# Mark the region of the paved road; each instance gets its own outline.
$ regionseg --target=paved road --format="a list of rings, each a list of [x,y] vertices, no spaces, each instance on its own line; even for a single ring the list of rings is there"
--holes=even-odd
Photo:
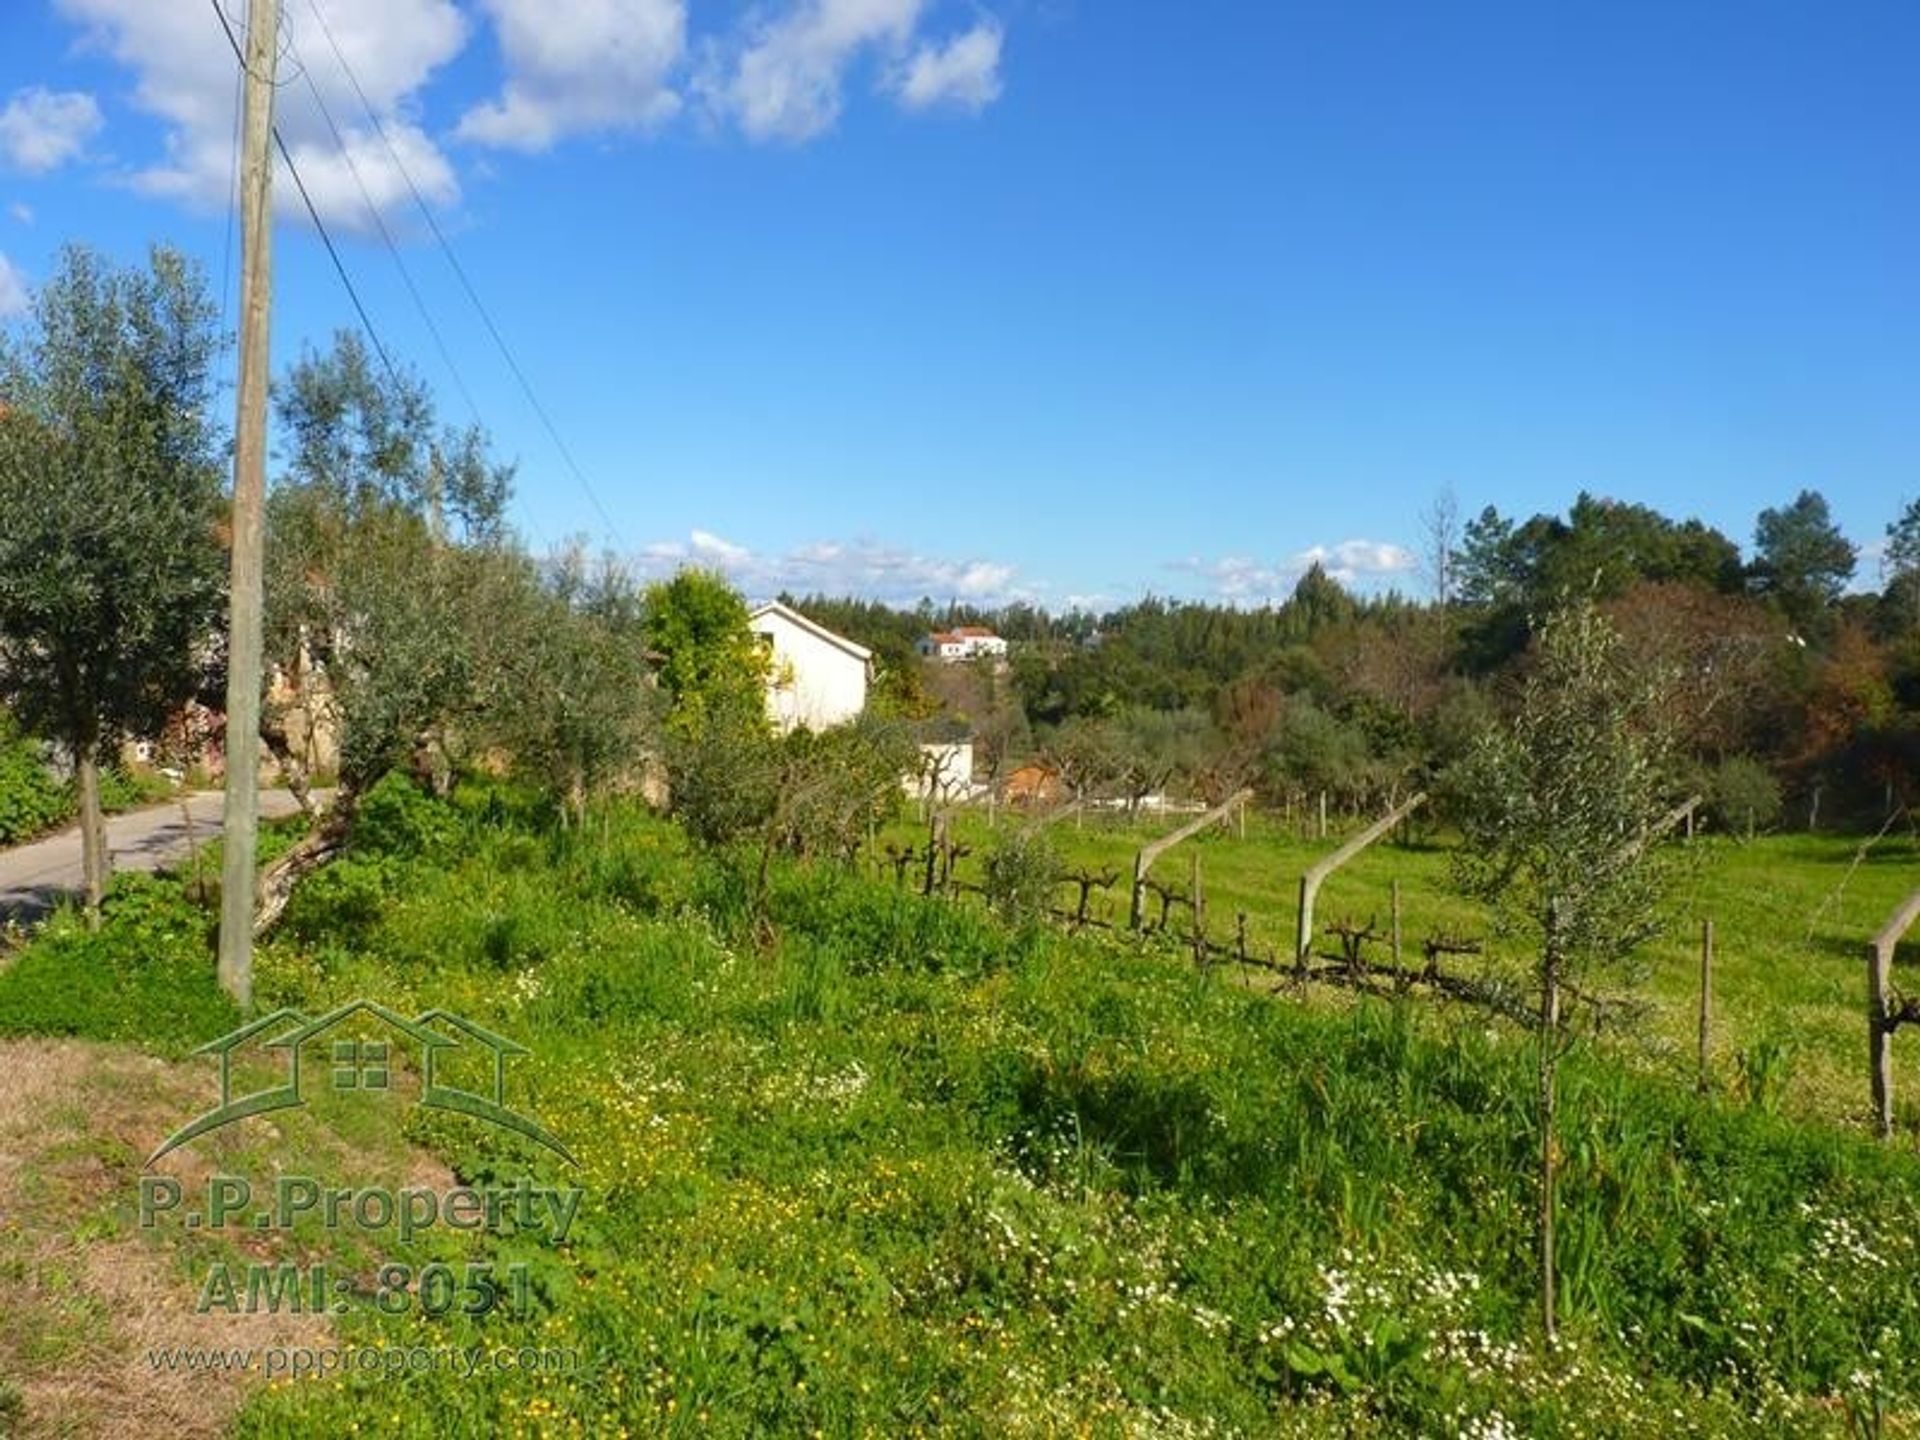
[[[110,816],[106,821],[112,870],[154,870],[186,857],[193,846],[219,835],[223,797],[219,791],[194,792],[156,807]],[[0,853],[0,922],[33,920],[46,913],[62,894],[80,894],[84,888],[80,832],[78,826]],[[261,816],[270,818],[293,814],[299,807],[286,790],[266,790],[260,796]]]

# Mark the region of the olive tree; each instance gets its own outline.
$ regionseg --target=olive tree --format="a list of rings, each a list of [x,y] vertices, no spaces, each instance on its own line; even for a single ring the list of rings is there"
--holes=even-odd
[[[341,724],[341,783],[349,798],[395,765],[414,763],[441,776],[451,767],[456,745],[479,738],[490,699],[497,699],[516,640],[508,619],[523,612],[536,580],[523,555],[505,541],[503,520],[512,469],[491,459],[483,432],[440,425],[430,393],[414,376],[374,366],[358,337],[343,332],[327,354],[305,353],[277,388],[278,414],[288,441],[285,465],[268,500],[267,657],[284,676],[320,675]],[[263,738],[298,779],[278,714],[263,707]]]
[[[506,673],[512,681],[512,698],[500,707],[498,733],[521,769],[540,778],[562,803],[562,813],[577,824],[584,816],[588,797],[626,778],[642,761],[652,734],[652,689],[648,683],[639,591],[627,570],[610,556],[592,564],[577,543],[547,565],[541,585],[529,594]]]
[[[87,906],[96,915],[106,880],[107,858],[99,788],[100,765],[120,738],[156,732],[203,680],[223,593],[220,434],[211,416],[214,312],[200,271],[176,251],[156,246],[144,266],[119,267],[83,247],[70,247],[36,297],[22,334],[0,344],[0,696],[30,732],[66,747],[78,779]]]
[[[1584,601],[1565,607],[1543,623],[1512,716],[1486,729],[1458,768],[1459,817],[1465,837],[1456,876],[1465,890],[1489,903],[1502,930],[1529,939],[1538,989],[1537,1119],[1539,1138],[1537,1226],[1540,1302],[1548,1342],[1557,1335],[1554,1218],[1555,1211],[1557,1066],[1567,1043],[1561,1008],[1567,990],[1601,967],[1618,964],[1658,931],[1671,860],[1650,842],[1669,795],[1671,745],[1658,680],[1625,664],[1619,637],[1594,605]]]

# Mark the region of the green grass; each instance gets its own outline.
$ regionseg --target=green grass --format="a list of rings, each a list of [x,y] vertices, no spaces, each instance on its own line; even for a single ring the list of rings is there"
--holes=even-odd
[[[1625,1060],[1676,1076],[1696,1074],[1700,921],[1712,918],[1716,933],[1712,1064],[1715,1083],[1727,1091],[1802,1115],[1864,1126],[1868,1118],[1865,1021],[1866,945],[1898,903],[1920,885],[1920,842],[1903,830],[1880,839],[1856,867],[1863,837],[1805,834],[1764,837],[1749,844],[1704,835],[1693,843],[1693,861],[1672,899],[1665,934],[1638,957],[1639,977],[1609,979],[1652,1002],[1650,1020],[1612,1048]],[[1154,880],[1187,891],[1193,854],[1201,859],[1209,935],[1224,944],[1234,938],[1236,913],[1246,913],[1254,954],[1286,958],[1292,953],[1300,875],[1345,838],[1338,830],[1326,842],[1304,839],[1282,824],[1256,816],[1244,841],[1231,831],[1215,831],[1168,852],[1155,867]],[[1383,840],[1329,879],[1316,904],[1318,922],[1375,920],[1385,935],[1394,881],[1401,885],[1406,961],[1417,962],[1421,940],[1436,932],[1486,939],[1487,959],[1448,962],[1464,970],[1521,976],[1527,957],[1518,942],[1492,934],[1485,911],[1455,892],[1450,882],[1451,853],[1445,841],[1424,835],[1419,844]],[[1133,859],[1143,842],[1177,827],[1184,816],[1128,823],[1103,817],[1055,823],[1047,831],[1071,867],[1114,871],[1121,877],[1096,915],[1124,924]],[[1920,1040],[1894,1041],[1901,1127],[1920,1130]],[[977,883],[996,836],[979,813],[962,814],[954,835],[974,851],[958,863],[961,879]],[[881,843],[924,846],[925,828],[902,822]],[[1919,932],[1901,948],[1902,971],[1920,961]],[[1384,959],[1384,942],[1369,953]],[[1177,927],[1191,923],[1176,910]]]
[[[527,1044],[514,1098],[558,1131],[580,1158],[576,1169],[460,1117],[412,1111],[393,1121],[468,1178],[524,1175],[586,1187],[581,1224],[565,1250],[517,1235],[492,1241],[494,1259],[534,1266],[540,1300],[533,1317],[426,1322],[357,1311],[342,1324],[348,1340],[575,1346],[592,1362],[580,1375],[337,1379],[257,1392],[240,1433],[877,1435],[1840,1435],[1881,1406],[1893,1435],[1920,1402],[1920,1160],[1834,1124],[1693,1093],[1689,1074],[1651,1054],[1583,1045],[1565,1067],[1563,1236],[1568,1349],[1546,1356],[1534,1345],[1530,1254],[1531,1052],[1524,1035],[1477,1012],[1415,1003],[1306,1004],[1200,974],[1173,948],[998,926],[977,902],[927,902],[869,878],[777,865],[765,923],[747,913],[748,877],[662,823],[622,809],[560,834],[511,794],[479,791],[431,814],[400,794],[368,843],[301,897],[259,960],[261,1003],[314,1009],[365,993],[407,1011],[442,1004]],[[1334,882],[1324,913],[1363,912],[1396,872],[1408,888],[1410,931],[1441,912],[1444,853],[1385,850]],[[1291,886],[1311,846],[1207,841],[1206,876],[1217,906]],[[1797,887],[1823,894],[1838,846],[1791,858]],[[338,1119],[359,1147],[380,1141],[372,1111]],[[1728,1007],[1740,1009],[1743,949],[1728,945]],[[1130,838],[1089,832],[1077,843],[1128,855]],[[1899,884],[1865,866],[1848,891]],[[1766,970],[1752,997],[1791,992]]]

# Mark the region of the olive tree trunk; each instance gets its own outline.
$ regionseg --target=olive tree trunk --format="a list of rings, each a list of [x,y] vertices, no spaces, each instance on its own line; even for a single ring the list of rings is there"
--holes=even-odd
[[[84,746],[76,757],[76,769],[82,849],[85,902],[89,925],[97,928],[108,875],[109,861],[100,789],[100,775],[97,751],[91,746]]]

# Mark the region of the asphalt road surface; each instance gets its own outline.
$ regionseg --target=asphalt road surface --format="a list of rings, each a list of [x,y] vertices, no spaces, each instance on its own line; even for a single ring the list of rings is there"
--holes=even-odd
[[[108,817],[106,824],[112,870],[155,870],[187,858],[192,848],[220,834],[223,797],[217,790],[188,793],[161,805]],[[0,851],[0,921],[28,922],[45,915],[62,895],[79,895],[84,889],[80,830],[76,826],[24,845]],[[265,789],[259,798],[262,818],[274,818],[294,813],[298,807],[290,791]]]

